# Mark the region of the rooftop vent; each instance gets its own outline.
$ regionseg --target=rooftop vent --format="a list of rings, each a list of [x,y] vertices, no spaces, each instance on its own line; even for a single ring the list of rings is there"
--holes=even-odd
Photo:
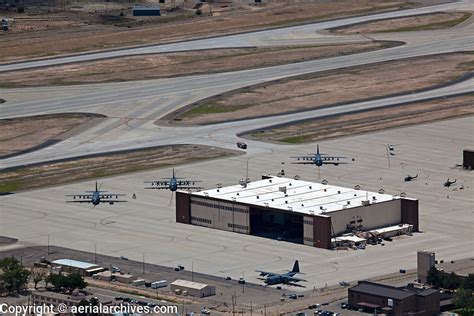
[[[217,188],[217,192],[220,192],[219,188],[218,190]]]
[[[292,186],[292,183],[290,181],[289,186]]]
[[[269,179],[269,183],[272,183],[272,179]]]
[[[327,192],[327,189],[323,189],[324,192]]]
[[[273,202],[274,200],[272,197],[271,201]]]
[[[285,193],[286,195],[287,190],[286,186],[281,186],[283,187],[279,187],[279,191]]]
[[[312,188],[312,186],[309,186],[310,191]]]
[[[286,199],[285,204],[288,204],[288,201]]]
[[[240,195],[238,191],[236,194],[238,197]]]
[[[222,188],[222,183],[218,183],[217,186],[217,188]]]
[[[384,194],[385,192],[386,191],[382,188],[378,190],[379,195],[380,194]]]
[[[328,183],[328,182],[325,178],[324,181],[323,179],[321,183],[324,185],[327,185]]]
[[[360,190],[361,188],[361,186],[359,185],[355,185],[354,188],[356,190]]]
[[[342,192],[339,190],[336,192],[339,194]]]
[[[259,199],[259,196],[257,194],[256,198]]]
[[[373,195],[372,200],[375,200],[373,201],[377,200],[376,196],[374,196]]]
[[[304,204],[302,202],[301,206],[304,207]]]
[[[370,205],[370,201],[368,200],[363,200],[362,202],[361,200],[361,205],[364,206]]]
[[[300,176],[299,175],[295,175],[294,178],[294,180],[299,180],[300,178]]]
[[[357,194],[354,194],[354,197],[357,197]]]
[[[347,201],[347,204],[350,205],[350,201]]]

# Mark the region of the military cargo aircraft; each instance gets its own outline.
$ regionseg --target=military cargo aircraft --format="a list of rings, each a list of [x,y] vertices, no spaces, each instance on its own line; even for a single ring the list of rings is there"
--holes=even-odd
[[[83,194],[66,195],[66,197],[72,197],[72,200],[66,201],[69,203],[91,203],[94,207],[102,202],[103,203],[108,203],[112,205],[116,203],[128,202],[125,200],[119,200],[119,196],[127,196],[124,194],[110,193],[107,191],[103,191],[99,190],[98,185],[96,180],[95,187],[95,191],[87,191]]]
[[[289,285],[302,286],[295,283],[303,281],[307,281],[300,278],[295,277],[296,274],[300,273],[299,264],[298,260],[296,260],[293,267],[291,271],[281,274],[270,272],[259,270],[255,271],[259,273],[262,278],[258,278],[262,280],[268,285],[285,284]]]

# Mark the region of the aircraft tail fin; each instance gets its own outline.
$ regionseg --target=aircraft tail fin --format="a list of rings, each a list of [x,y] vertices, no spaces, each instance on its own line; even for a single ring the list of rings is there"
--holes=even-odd
[[[172,177],[175,178],[175,171],[173,167],[173,170]]]
[[[294,264],[291,272],[299,273],[300,272],[299,263],[297,259]]]
[[[98,184],[96,180],[95,185],[95,191],[98,191]]]
[[[319,151],[319,143],[317,146],[317,154],[321,153]]]

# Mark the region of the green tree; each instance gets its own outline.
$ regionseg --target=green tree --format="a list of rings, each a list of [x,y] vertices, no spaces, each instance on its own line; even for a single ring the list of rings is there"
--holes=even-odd
[[[66,276],[61,274],[50,274],[45,282],[51,283],[55,291],[66,291],[70,293],[77,289],[81,289],[85,288],[88,284],[84,281],[83,277],[78,274],[71,274]]]
[[[473,310],[474,308],[474,299],[472,291],[468,289],[465,289],[461,288],[455,293],[454,298],[454,303],[457,308],[461,308],[464,311],[469,310]]]
[[[2,270],[2,274],[0,276],[0,280],[3,281],[3,286],[10,296],[11,295],[16,292],[17,293],[21,292],[27,284],[30,272],[24,268],[16,258],[12,257],[8,257],[0,260],[0,269]]]
[[[46,278],[46,274],[43,270],[35,268],[31,270],[31,274],[30,274],[32,282],[34,283],[34,288],[37,289],[38,283],[45,279]]]
[[[441,280],[442,287],[444,288],[453,290],[459,288],[461,284],[461,280],[454,272],[448,275],[443,275],[442,279]]]
[[[441,281],[442,277],[439,272],[438,269],[434,266],[430,268],[430,269],[428,272],[427,279],[427,283],[433,286],[434,287],[439,288],[441,285]]]
[[[472,291],[474,291],[474,274],[468,274],[468,275],[463,281],[461,285],[462,288],[468,289]]]

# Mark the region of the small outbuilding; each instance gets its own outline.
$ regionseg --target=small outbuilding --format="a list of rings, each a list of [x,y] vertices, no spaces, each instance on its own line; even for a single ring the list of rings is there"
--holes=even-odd
[[[52,266],[60,267],[62,271],[69,273],[76,273],[82,276],[90,276],[106,270],[106,269],[93,263],[83,262],[71,259],[60,259],[51,262]]]
[[[465,169],[472,170],[474,167],[474,150],[468,149],[464,149],[463,152],[463,168]]]
[[[178,279],[170,284],[171,291],[176,292],[176,289],[182,293],[186,291],[188,295],[196,297],[205,297],[215,295],[216,291],[216,287],[211,285]]]

